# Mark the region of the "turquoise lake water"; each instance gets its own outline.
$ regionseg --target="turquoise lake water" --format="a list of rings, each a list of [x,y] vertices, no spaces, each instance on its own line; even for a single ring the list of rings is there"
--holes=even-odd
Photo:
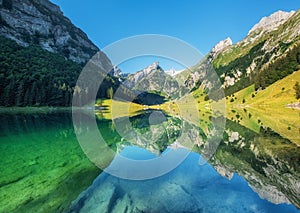
[[[242,177],[236,174],[229,180],[221,176],[216,171],[211,165],[207,164],[200,166],[198,163],[199,159],[199,155],[195,153],[191,153],[185,161],[178,168],[164,176],[152,180],[144,181],[131,181],[122,179],[103,173],[95,180],[93,184],[87,191],[83,192],[76,202],[74,202],[70,212],[110,212],[206,212],[276,212],[280,213],[285,212],[297,212],[296,208],[290,205],[276,205],[259,197]],[[133,147],[132,151],[137,148]]]
[[[0,114],[1,123],[0,130],[1,169],[0,186],[0,212],[299,212],[296,207],[300,208],[299,189],[300,171],[299,167],[300,157],[299,147],[270,130],[255,133],[235,123],[227,121],[226,134],[214,155],[205,165],[201,155],[201,146],[195,147],[183,162],[169,173],[153,179],[138,181],[122,179],[103,172],[92,163],[83,152],[77,140],[72,123],[72,116],[69,112],[43,114]],[[149,125],[147,114],[130,118],[133,129],[137,132],[145,134],[151,127],[153,132],[159,131],[162,123],[166,130],[166,134],[146,135],[147,139],[155,137],[155,142],[151,144],[137,143],[132,143],[123,139],[116,130],[112,121],[102,120],[97,121],[99,130],[108,145],[113,150],[117,151],[116,160],[119,156],[138,161],[156,159],[169,154],[180,154],[186,150],[180,147],[175,149],[169,147],[178,136],[178,129],[173,127],[184,122],[174,118],[168,118]],[[239,140],[232,142],[228,142],[228,134],[239,132]]]

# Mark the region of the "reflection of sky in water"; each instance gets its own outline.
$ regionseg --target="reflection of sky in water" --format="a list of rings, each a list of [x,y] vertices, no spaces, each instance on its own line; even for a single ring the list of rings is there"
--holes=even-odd
[[[297,209],[291,205],[282,204],[276,205],[262,199],[249,187],[247,182],[242,177],[235,175],[229,180],[219,175],[211,165],[207,164],[201,166],[198,164],[200,155],[192,152],[185,161],[174,170],[166,175],[154,179],[142,181],[134,181],[126,180],[114,177],[105,173],[101,174],[87,191],[82,193],[76,202],[72,205],[72,210],[84,212],[123,212],[127,209],[127,212],[221,212],[276,212],[280,213],[285,212],[297,212]],[[121,153],[121,155],[135,159],[148,159],[156,156],[138,147],[126,147]]]
[[[122,155],[124,157],[134,160],[146,160],[153,159],[157,157],[156,155],[144,149],[140,148],[136,146],[127,146],[121,151],[120,155]]]
[[[145,149],[141,148],[137,146],[127,146],[123,148],[123,150],[119,153],[120,155],[129,159],[136,160],[147,160],[156,158],[161,156],[158,156],[152,153]],[[161,155],[162,157],[166,155],[170,150],[172,150],[171,148],[167,148]]]

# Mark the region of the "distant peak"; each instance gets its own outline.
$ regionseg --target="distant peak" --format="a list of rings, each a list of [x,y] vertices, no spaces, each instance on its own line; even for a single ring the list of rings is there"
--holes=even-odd
[[[154,62],[154,63],[150,65],[143,70],[143,72],[148,73],[149,73],[160,68],[159,66],[159,62]]]
[[[279,11],[276,12],[267,17],[263,17],[258,24],[254,25],[252,29],[249,31],[248,35],[255,31],[260,30],[268,32],[275,30],[281,25],[287,21],[295,12],[296,11],[287,12],[279,10]]]
[[[150,65],[147,67],[146,66],[146,70],[147,68],[156,69],[159,67],[159,62],[154,62],[154,63]]]

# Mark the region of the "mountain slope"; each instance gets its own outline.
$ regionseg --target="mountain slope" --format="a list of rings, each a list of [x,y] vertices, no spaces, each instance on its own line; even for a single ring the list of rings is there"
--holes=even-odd
[[[99,49],[90,41],[85,33],[73,25],[69,19],[64,16],[59,7],[46,0],[2,0],[0,3],[0,35],[15,41],[20,45],[25,47],[33,44],[41,46],[44,49],[54,53],[58,53],[69,59],[78,63],[84,63],[92,57]]]
[[[38,46],[33,46],[23,47],[11,40],[0,36],[0,106],[70,106],[77,79],[82,70],[82,66],[70,60],[67,60],[61,55],[47,51]],[[108,97],[107,90],[112,87],[116,89],[118,86],[119,81],[107,75],[98,92],[98,97]],[[103,57],[100,61],[103,66],[108,69],[111,68],[110,61],[103,56]],[[80,89],[83,94],[89,86],[87,81],[86,86]]]
[[[113,67],[110,61],[104,53],[100,51],[88,38],[85,33],[72,24],[68,18],[64,17],[58,6],[53,4],[47,0],[0,0],[0,63],[0,106],[70,106],[77,79],[81,71],[88,60],[97,53],[97,59],[96,66],[102,69],[106,72],[110,71]],[[103,75],[105,79],[100,88],[97,97],[106,98],[109,96],[107,91],[111,88],[115,91],[118,87],[120,83],[114,76],[108,76],[104,73],[97,73],[97,75]],[[89,83],[87,82],[80,88],[76,88],[76,92],[82,93],[82,97],[87,97],[86,91],[88,91]]]
[[[300,144],[299,125],[300,127],[299,108],[292,108],[293,104],[297,102],[294,86],[296,82],[300,82],[300,71],[297,71],[292,74],[280,80],[263,90],[255,91],[255,87],[253,85],[242,90],[227,98],[227,117],[236,122],[238,122],[248,128],[258,132],[261,127],[268,127],[272,129],[283,137],[287,138],[298,145]]]
[[[139,91],[144,92],[152,92],[157,93],[163,95],[167,97],[175,97],[179,95],[179,86],[176,80],[175,80],[170,76],[164,72],[164,70],[160,67],[158,62],[155,62],[155,63],[136,73],[128,76],[124,84],[126,86],[129,88]]]
[[[287,76],[299,69],[300,65],[300,10],[298,11],[285,12],[279,11],[268,17],[265,17],[249,31],[248,36],[238,43],[233,45],[231,39],[228,38],[218,43],[203,60],[193,67],[181,73],[175,77],[178,81],[184,83],[187,87],[197,89],[201,84],[208,85],[205,81],[210,78],[209,75],[213,75],[214,70],[220,79],[226,95],[230,95],[255,83],[255,89],[262,89]]]
[[[276,47],[280,42],[286,43],[295,42],[299,39],[299,11],[296,12],[292,11],[290,13],[279,11],[267,17],[265,17],[249,31],[248,35],[241,41],[222,52],[218,57],[214,58],[214,67],[217,68],[228,65],[232,61],[247,54],[250,50],[260,43],[265,40],[269,41],[264,48],[268,49],[272,49]]]
[[[264,18],[256,25],[251,29],[247,37],[240,42],[227,48],[215,58],[213,58],[211,53],[210,55],[213,65],[221,79],[226,92],[226,94],[231,94],[253,83],[257,83],[260,76],[265,76],[267,72],[272,72],[272,76],[276,75],[279,77],[273,79],[269,79],[267,85],[258,84],[256,88],[267,86],[297,70],[300,63],[299,53],[300,33],[300,11],[287,13],[279,11],[266,18]],[[284,69],[277,70],[273,65],[277,63],[281,60],[280,64],[284,63]],[[291,51],[294,51],[293,55],[291,60]],[[285,69],[290,70],[284,73]],[[291,63],[294,59],[295,63],[291,64]]]

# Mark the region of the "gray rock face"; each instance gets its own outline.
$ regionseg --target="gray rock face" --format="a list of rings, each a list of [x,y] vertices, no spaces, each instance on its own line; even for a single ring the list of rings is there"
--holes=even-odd
[[[254,27],[249,31],[248,35],[255,31],[260,30],[265,32],[269,32],[277,29],[277,27],[281,25],[287,21],[293,14],[294,16],[295,11],[287,12],[282,11],[278,11],[267,17],[263,17],[258,24],[254,25]]]
[[[0,35],[13,40],[24,47],[32,44],[41,46],[42,48],[51,52],[58,53],[73,61],[80,63],[84,63],[92,57],[99,49],[90,41],[85,33],[73,25],[69,19],[64,16],[59,7],[46,0],[17,0],[11,1],[7,0],[0,0]],[[9,5],[5,2],[10,1]]]
[[[137,83],[154,73],[159,69],[159,63],[157,62],[155,62],[141,71],[138,72],[134,74],[129,76],[126,82],[126,83],[129,88],[133,88]]]
[[[229,37],[227,38],[226,39],[221,41],[216,45],[215,45],[211,51],[211,53],[210,53],[213,59],[229,47],[233,45],[231,44],[233,44],[231,39]]]
[[[128,76],[128,77],[124,83],[124,85],[128,87],[129,88],[134,89],[140,91],[155,91],[164,93],[170,96],[171,96],[178,93],[179,86],[177,81],[163,71],[160,66],[158,62],[155,62],[155,63],[136,73]]]

